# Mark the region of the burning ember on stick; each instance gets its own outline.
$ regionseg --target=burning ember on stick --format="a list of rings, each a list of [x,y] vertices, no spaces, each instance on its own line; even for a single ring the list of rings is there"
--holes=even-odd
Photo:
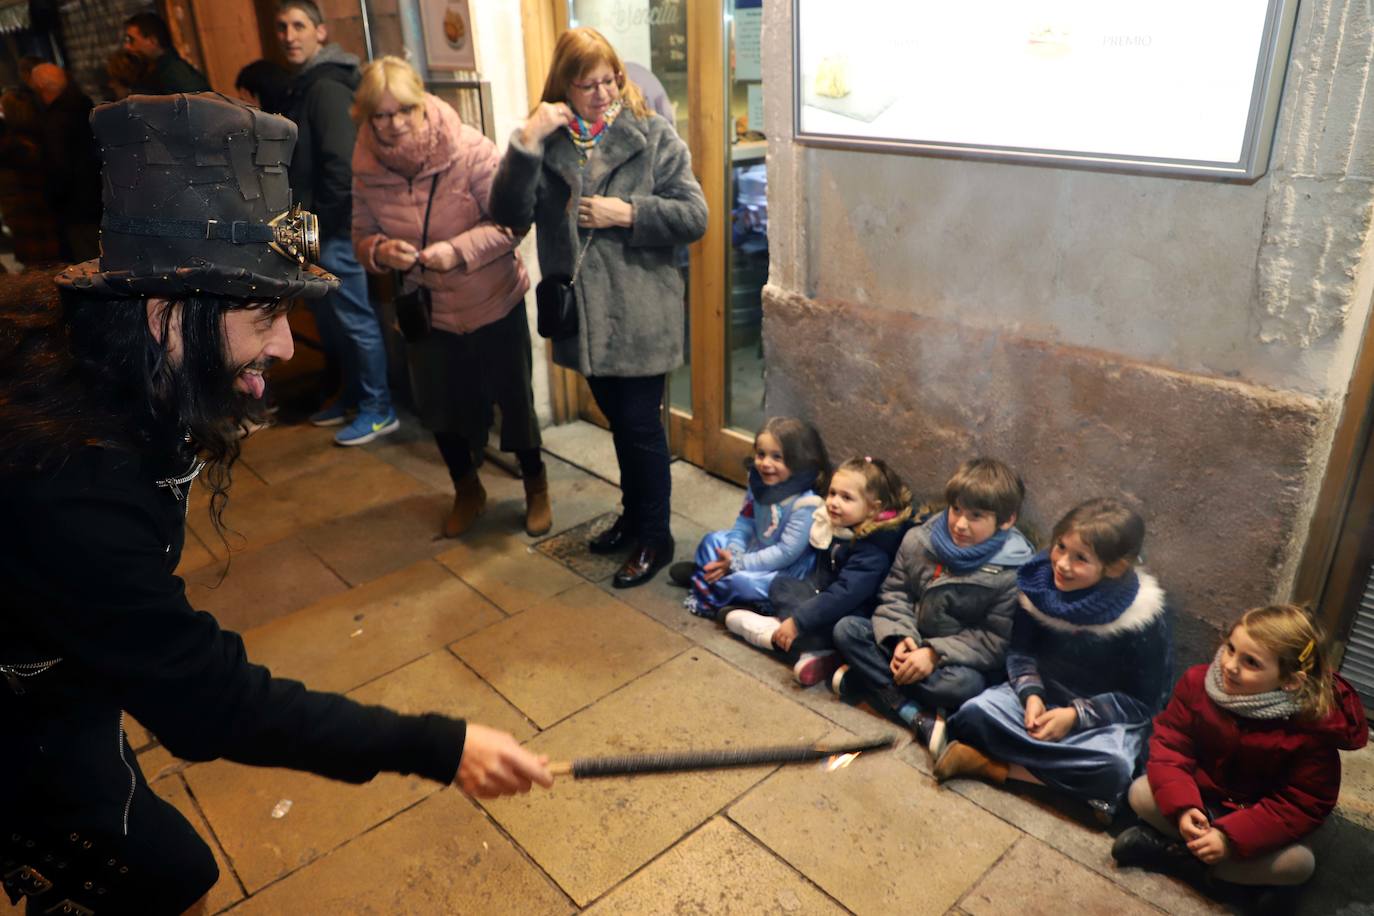
[[[836,755],[829,758],[822,768],[827,772],[834,772],[848,766],[856,759],[860,756],[859,752]]]

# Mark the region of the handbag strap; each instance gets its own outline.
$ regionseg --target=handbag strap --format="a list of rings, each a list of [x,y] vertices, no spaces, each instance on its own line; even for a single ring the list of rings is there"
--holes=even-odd
[[[425,214],[422,229],[422,235],[420,249],[423,250],[427,245],[428,225],[439,174],[436,173],[432,182],[427,201]],[[405,273],[398,270],[393,270],[395,284],[398,291],[402,288]],[[424,265],[417,263],[422,273],[426,269]]]
[[[575,285],[580,269],[583,260],[596,231],[594,228],[589,234],[580,249],[574,265],[574,269],[570,281],[570,285]]]

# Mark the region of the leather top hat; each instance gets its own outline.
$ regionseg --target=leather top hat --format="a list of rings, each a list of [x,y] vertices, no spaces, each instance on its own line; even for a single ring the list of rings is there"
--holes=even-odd
[[[100,258],[67,268],[56,280],[59,285],[103,297],[177,297],[203,293],[247,299],[322,296],[339,285],[336,277],[311,263],[320,256],[316,216],[292,206],[287,172],[297,137],[297,125],[285,118],[263,112],[215,92],[135,97],[96,107],[90,120],[103,157],[103,215]]]

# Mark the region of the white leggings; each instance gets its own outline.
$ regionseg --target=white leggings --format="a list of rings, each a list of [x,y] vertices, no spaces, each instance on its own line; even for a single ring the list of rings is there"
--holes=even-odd
[[[1297,885],[1309,880],[1315,869],[1315,857],[1307,843],[1296,843],[1266,854],[1246,859],[1238,859],[1230,855],[1212,866],[1212,873],[1219,879],[1236,884],[1249,885]],[[1170,823],[1160,812],[1146,777],[1141,775],[1130,787],[1128,798],[1131,807],[1141,819],[1167,836],[1181,839],[1176,824]]]

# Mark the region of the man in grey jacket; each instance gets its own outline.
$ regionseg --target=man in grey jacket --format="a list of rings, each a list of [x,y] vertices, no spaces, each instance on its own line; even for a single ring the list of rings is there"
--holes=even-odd
[[[300,134],[289,174],[296,201],[318,215],[321,239],[321,264],[342,281],[338,290],[327,297],[315,312],[326,354],[337,360],[345,384],[340,398],[311,417],[314,426],[343,426],[334,438],[337,445],[362,445],[399,428],[388,385],[386,353],[379,320],[369,300],[365,273],[354,256],[351,239],[352,181],[351,161],[357,132],[349,111],[359,79],[358,58],[327,41],[327,29],[318,6],[311,0],[280,0],[276,21],[277,36],[289,65],[296,69],[284,114],[296,123]]]

